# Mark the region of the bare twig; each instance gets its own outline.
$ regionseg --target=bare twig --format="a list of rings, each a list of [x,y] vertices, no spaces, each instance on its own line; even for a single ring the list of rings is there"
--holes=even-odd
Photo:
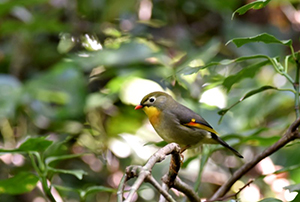
[[[175,179],[176,179],[177,175],[181,165],[181,160],[180,153],[176,151],[174,151],[173,153],[172,151],[172,156],[170,166],[169,168],[169,172],[162,177],[163,185],[162,183],[162,188],[164,191],[168,191],[171,187],[173,187]],[[159,201],[160,202],[165,202],[166,200],[166,198],[162,195],[161,194]]]
[[[168,192],[161,186],[160,185],[154,178],[151,174],[149,177],[148,175],[147,182],[148,182],[152,184],[161,194],[166,200],[172,202],[176,202]]]
[[[118,199],[122,200],[123,198],[123,191],[125,186],[125,182],[126,181],[134,177],[137,177],[137,179],[131,188],[128,196],[126,200],[124,201],[128,202],[132,201],[134,195],[144,181],[147,181],[151,183],[168,201],[174,201],[174,200],[171,195],[167,193],[167,191],[162,188],[154,179],[151,174],[151,171],[155,164],[162,161],[166,158],[167,155],[172,154],[172,156],[177,155],[175,154],[179,155],[181,149],[178,144],[174,143],[170,143],[153,154],[144,166],[130,166],[126,168],[126,172],[123,177],[122,179],[126,179],[125,181],[119,185],[118,195]],[[176,166],[171,168],[176,172],[176,176],[180,166],[176,167],[177,164],[174,165]],[[178,157],[171,157],[174,158],[178,158]],[[179,158],[180,159],[180,155]]]
[[[297,129],[300,124],[300,118],[299,118],[291,125],[283,136],[274,144],[270,147],[265,150],[260,154],[256,156],[253,160],[243,165],[240,169],[235,172],[229,180],[220,187],[210,199],[210,201],[214,201],[219,198],[225,195],[229,190],[232,185],[246,173],[250,170],[261,161],[261,160],[277,151],[288,143],[299,137],[299,133],[298,133]]]
[[[169,190],[169,188],[167,184],[163,182],[162,183],[162,189],[168,192]],[[159,200],[159,202],[166,202],[166,198],[161,194]]]
[[[200,199],[196,192],[194,191],[192,187],[191,187],[185,183],[183,182],[177,177],[175,180],[174,185],[173,187],[179,191],[180,191],[186,195],[189,200],[189,201],[194,202],[200,202]]]
[[[207,202],[220,201],[224,201],[229,199],[232,198],[237,198],[237,195],[248,186],[250,186],[251,183],[255,181],[252,179],[247,182],[249,183],[246,183],[243,187],[239,189],[239,191],[233,194],[227,195],[216,199],[212,201],[210,200],[205,201]]]
[[[127,180],[127,174],[125,173],[122,178],[119,184],[117,194],[117,202],[122,202],[123,200],[123,192],[125,188],[125,183]]]
[[[180,153],[175,151],[176,152],[172,152],[172,156],[170,165],[169,170],[167,177],[164,182],[168,185],[169,189],[170,188],[172,187],[177,176],[181,165],[181,158]]]

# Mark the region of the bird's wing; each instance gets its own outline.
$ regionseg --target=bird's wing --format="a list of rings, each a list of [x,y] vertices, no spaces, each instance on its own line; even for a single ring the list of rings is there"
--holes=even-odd
[[[178,119],[180,124],[191,128],[196,128],[208,131],[216,135],[218,134],[203,118],[188,108],[184,107],[185,106],[181,106],[173,110],[176,115],[177,119]]]
[[[195,118],[191,118],[189,121],[181,122],[182,125],[192,128],[196,128],[208,131],[212,133],[213,134],[217,135],[217,133],[209,124],[198,119],[198,120]]]
[[[217,132],[200,116],[191,110],[182,106],[185,108],[178,107],[174,112],[179,120],[180,124],[187,127],[194,128],[203,129],[201,130],[209,131],[211,134],[211,138],[226,148],[227,148],[232,151],[235,155],[241,158],[243,158],[243,156],[237,151],[229,145],[219,137]]]

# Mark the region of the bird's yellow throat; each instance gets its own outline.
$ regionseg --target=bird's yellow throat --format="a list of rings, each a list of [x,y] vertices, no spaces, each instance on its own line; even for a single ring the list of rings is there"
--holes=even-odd
[[[148,117],[152,125],[154,125],[158,124],[159,120],[159,116],[161,112],[158,108],[151,106],[150,107],[146,106],[143,109],[146,114]]]

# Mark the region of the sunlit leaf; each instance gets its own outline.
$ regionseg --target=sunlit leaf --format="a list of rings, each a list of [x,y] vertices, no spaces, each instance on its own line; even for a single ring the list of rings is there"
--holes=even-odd
[[[37,176],[31,173],[27,172],[19,172],[19,173],[12,177],[7,179],[1,180],[0,181],[0,194],[10,194],[14,195],[17,194],[21,194],[26,193],[31,191],[35,188],[37,183],[39,179]]]
[[[6,149],[0,149],[0,153],[12,153],[12,152],[16,153],[21,152],[19,153],[26,152],[35,152],[44,151],[54,142],[44,139],[47,137],[27,137],[23,143],[18,147],[20,148],[10,150]]]
[[[109,49],[105,48],[96,52],[89,53],[87,54],[83,54],[86,55],[81,57],[81,56],[73,58],[76,61],[80,64],[80,66],[88,70],[100,65],[120,67],[126,65],[128,65],[136,63],[144,63],[146,58],[153,56],[154,52],[150,47],[143,43],[134,42],[128,41],[126,44],[125,42],[117,49]]]
[[[267,44],[271,43],[275,43],[289,46],[292,44],[292,40],[280,40],[275,37],[272,35],[265,33],[263,33],[256,36],[251,37],[237,38],[231,40],[226,43],[227,44],[228,44],[232,42],[238,47],[240,47],[244,45],[244,44],[256,42],[262,42]]]
[[[233,85],[246,78],[253,78],[261,67],[266,65],[270,63],[268,60],[267,61],[263,61],[246,67],[240,71],[236,74],[232,75],[228,77],[223,81],[222,85],[227,88],[227,92],[229,92],[232,86]]]
[[[214,66],[223,65],[225,66],[228,65],[239,62],[255,59],[266,59],[270,61],[273,59],[265,55],[252,55],[250,56],[243,56],[232,60],[226,59],[222,60],[218,62],[213,62],[209,63],[206,65],[199,67],[189,68],[187,73],[190,74],[198,72],[199,70]]]
[[[48,165],[53,162],[56,161],[64,160],[68,159],[77,158],[82,156],[86,154],[87,153],[82,153],[78,154],[74,154],[66,155],[55,156],[47,157],[45,160],[46,164]]]
[[[267,90],[278,90],[278,88],[271,86],[263,86],[259,88],[254,90],[250,91],[247,93],[238,101],[229,107],[221,110],[217,113],[220,115],[221,115],[221,117],[219,121],[219,122],[221,121],[223,116],[231,109],[238,104],[248,98],[254,95]]]
[[[25,142],[22,143],[18,149],[18,151],[43,151],[47,149],[53,142],[53,141],[48,140],[44,139],[47,137],[42,137],[32,138],[30,137],[26,139]]]
[[[219,39],[214,38],[211,40],[202,47],[200,49],[194,50],[189,51],[188,53],[177,62],[174,65],[177,71],[177,74],[182,74],[187,75],[192,74],[197,72],[201,69],[205,68],[206,67],[202,64],[206,64],[208,62],[219,52],[220,46],[221,43]],[[197,65],[190,65],[192,64],[199,64]]]
[[[79,179],[80,181],[83,177],[83,175],[87,175],[87,173],[85,171],[81,170],[72,170],[58,169],[50,167],[48,167],[49,171],[51,171],[55,173],[60,173],[73,175]]]
[[[233,18],[236,13],[240,13],[238,14],[241,15],[247,12],[248,10],[253,9],[260,9],[266,6],[270,1],[271,0],[258,0],[253,2],[252,2],[243,6],[239,8],[235,11],[233,12],[232,17]]]
[[[58,49],[58,52],[62,54],[67,53],[74,47],[76,43],[75,44],[75,40],[71,34],[67,33],[62,33],[60,36],[60,40],[58,44],[57,51]]]
[[[122,36],[122,33],[118,30],[112,27],[107,27],[109,28],[105,28],[103,31],[104,34],[108,36],[117,37],[117,38]]]
[[[144,145],[144,146],[153,145],[157,146],[158,147],[163,147],[167,145],[168,143],[164,141],[159,141],[161,142],[148,142],[145,144]]]
[[[115,189],[103,186],[92,186],[85,189],[86,190],[81,190],[80,193],[81,197],[83,198],[87,196],[87,195],[92,193],[103,192],[115,193],[118,191]]]

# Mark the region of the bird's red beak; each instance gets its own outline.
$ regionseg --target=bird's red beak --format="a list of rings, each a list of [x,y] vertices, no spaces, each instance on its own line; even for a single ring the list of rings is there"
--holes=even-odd
[[[139,104],[141,105],[137,105],[135,108],[135,110],[143,108],[143,105]]]

